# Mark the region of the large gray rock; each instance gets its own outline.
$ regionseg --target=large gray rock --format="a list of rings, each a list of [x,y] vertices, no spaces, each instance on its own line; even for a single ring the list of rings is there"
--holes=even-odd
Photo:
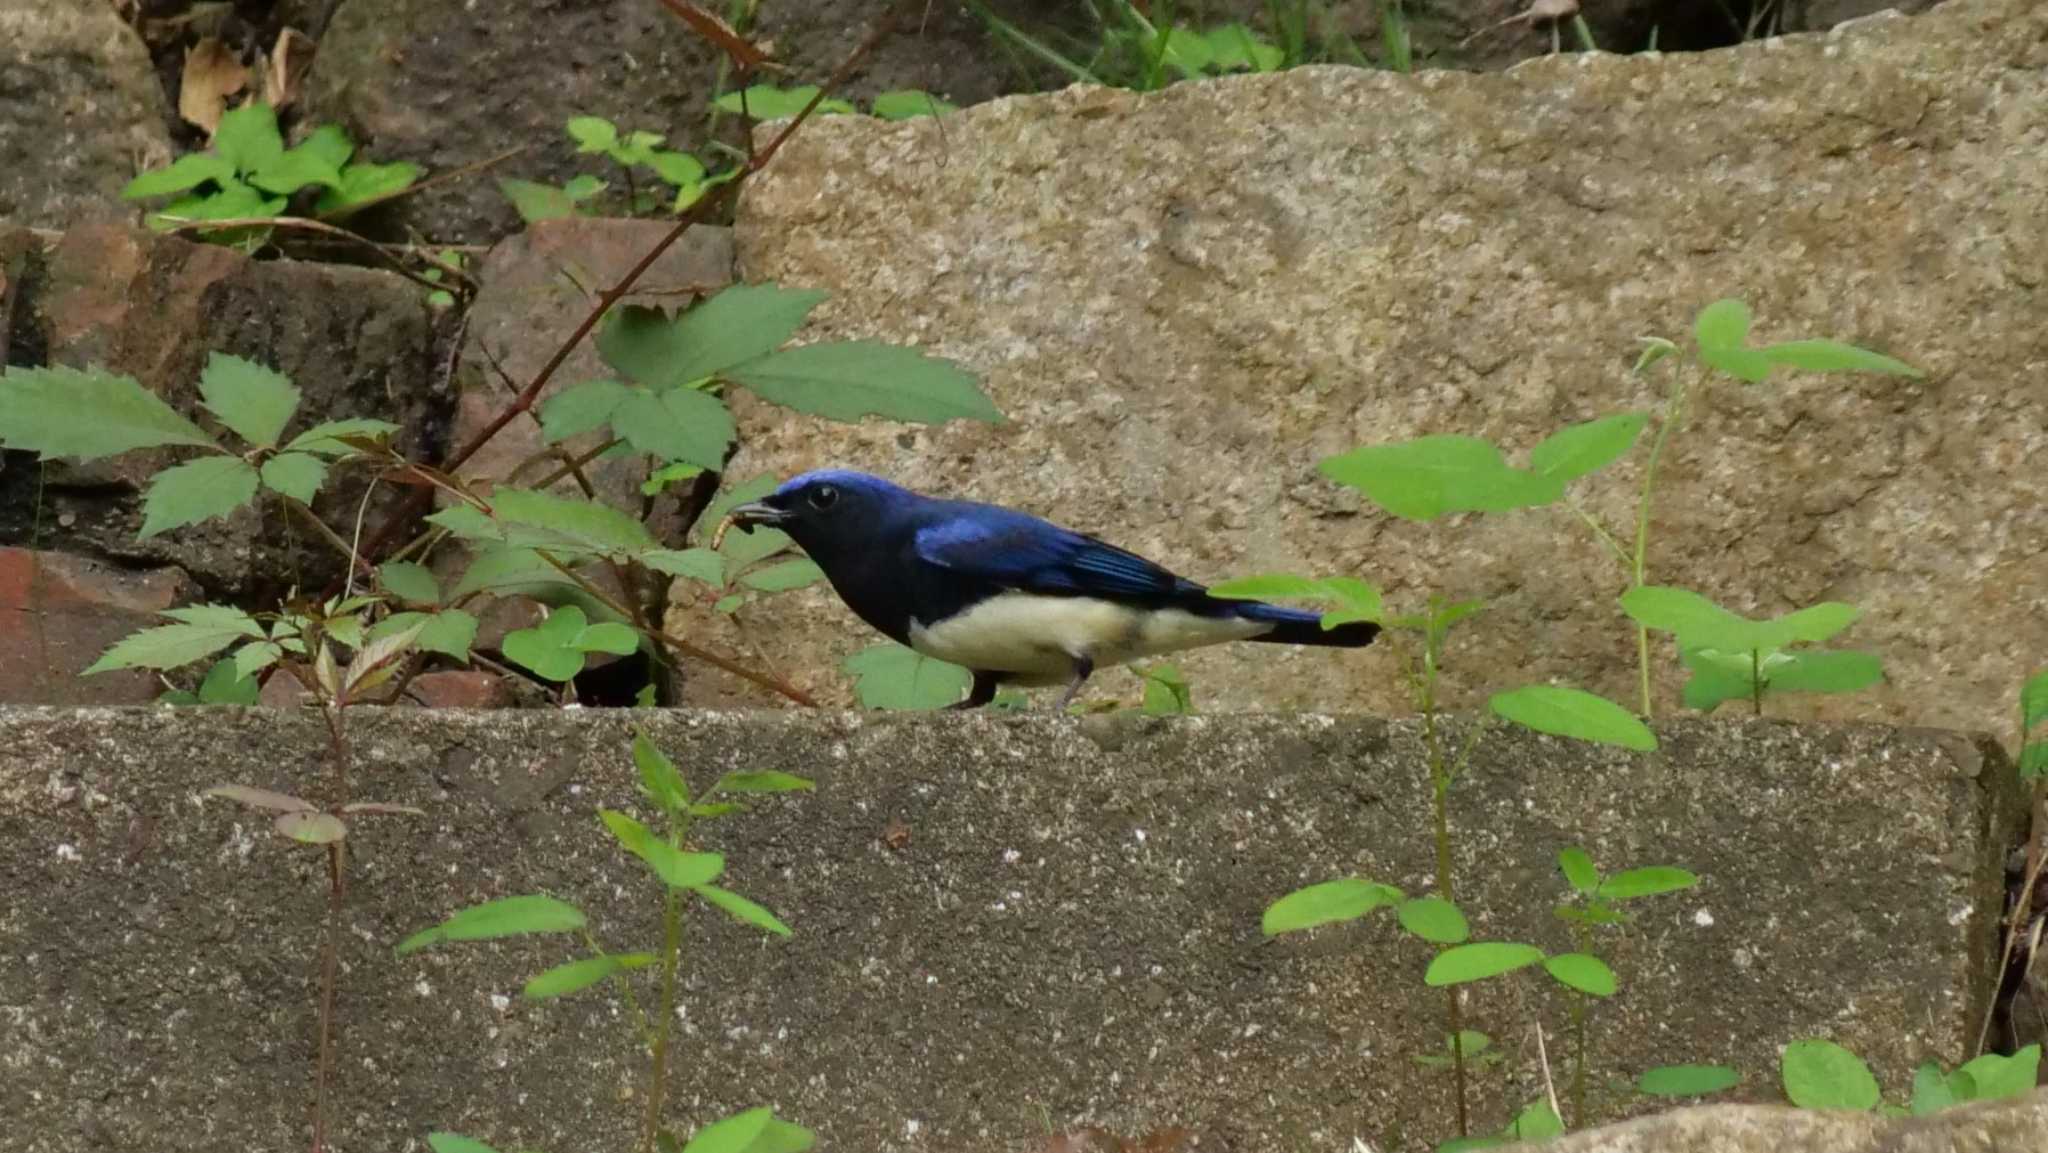
[[[167,163],[171,157],[168,112],[143,43],[104,0],[0,0],[0,129],[0,223],[55,228],[88,221],[132,218],[133,211],[117,197],[122,187],[140,171]]]
[[[692,915],[675,1101],[692,1121],[762,1101],[817,1128],[831,1149],[1027,1150],[1052,1127],[1097,1123],[1132,1135],[1182,1124],[1246,1152],[1418,1148],[1450,1125],[1446,1078],[1410,1060],[1440,1043],[1442,999],[1420,983],[1428,952],[1384,918],[1266,942],[1257,927],[1265,903],[1300,884],[1350,872],[1425,891],[1433,870],[1418,724],[1311,716],[1164,719],[586,711],[466,713],[361,710],[350,721],[355,796],[422,806],[428,817],[364,820],[352,838],[340,1002],[336,1148],[404,1149],[434,1126],[469,1131],[504,1149],[625,1148],[645,1080],[624,1039],[626,1003],[610,990],[534,1005],[516,997],[525,978],[574,954],[568,940],[453,946],[395,959],[394,943],[470,902],[545,889],[582,906],[610,948],[640,947],[657,934],[658,898],[640,867],[608,844],[595,807],[639,808],[628,726],[642,723],[699,785],[726,769],[776,768],[815,777],[818,787],[702,830],[704,846],[728,853],[729,884],[783,916],[795,935],[773,942],[703,910]],[[1688,721],[1662,725],[1659,753],[1636,755],[1491,728],[1453,795],[1459,895],[1479,937],[1567,949],[1554,854],[1579,842],[1608,868],[1675,863],[1699,872],[1698,889],[1638,903],[1632,926],[1599,934],[1622,990],[1591,1014],[1595,1087],[1668,1061],[1726,1061],[1745,1075],[1736,1100],[1774,1099],[1778,1045],[1805,1035],[1829,1036],[1862,1054],[1896,1095],[1918,1061],[1963,1058],[1990,990],[2004,851],[2017,835],[2012,766],[1987,741],[1883,728]],[[306,1127],[317,949],[327,881],[318,854],[269,834],[267,818],[198,794],[229,780],[327,797],[324,727],[306,712],[214,710],[0,711],[0,1000],[8,1026],[0,1101],[22,1153],[292,1148]],[[1466,1020],[1498,1038],[1510,1061],[1475,1079],[1478,1123],[1491,1126],[1542,1091],[1532,1025],[1549,1028],[1554,1062],[1567,1007],[1539,973],[1475,986]],[[1603,1120],[1631,1099],[1599,1096]]]
[[[112,225],[81,227],[59,235],[0,229],[0,252],[18,255],[9,358],[13,363],[103,367],[132,376],[183,411],[210,425],[198,406],[197,381],[211,352],[229,352],[270,366],[289,375],[304,394],[291,430],[342,417],[377,417],[402,426],[396,444],[416,459],[434,463],[445,445],[453,398],[445,385],[437,316],[420,287],[390,272],[329,264],[255,260],[226,248]],[[135,453],[87,464],[37,463],[27,454],[10,454],[0,472],[0,542],[91,554],[121,562],[179,566],[214,594],[277,598],[293,585],[315,588],[340,571],[338,558],[300,524],[282,525],[273,503],[140,541],[141,488],[155,471],[190,454],[168,451]],[[353,524],[364,488],[359,470],[330,484],[315,507],[336,524]],[[372,518],[396,502],[395,488],[386,484],[369,509]]]
[[[1540,1147],[1551,1153],[2001,1153],[2048,1148],[2048,1090],[2024,1097],[1974,1105],[1920,1118],[1889,1120],[1872,1114],[1808,1111],[1766,1106],[1706,1106],[1690,1108],[1579,1133]],[[1539,1146],[1517,1144],[1516,1149],[1529,1150]]]
[[[1840,598],[1866,610],[1842,642],[1882,654],[1889,681],[1867,694],[1774,704],[1787,714],[2009,729],[2016,685],[2048,652],[2048,381],[2042,299],[2048,240],[2048,7],[2026,0],[1958,0],[1930,14],[1688,57],[1578,57],[1530,63],[1505,75],[1396,75],[1327,68],[1182,86],[1148,97],[1090,89],[998,101],[933,127],[826,122],[803,134],[745,194],[736,228],[743,276],[831,289],[810,335],[916,341],[980,370],[1010,424],[832,426],[743,402],[740,475],[837,463],[880,470],[916,487],[1018,505],[1149,554],[1199,580],[1272,570],[1359,574],[1411,606],[1431,587],[1491,604],[1454,638],[1447,666],[1454,700],[1553,677],[1632,700],[1634,637],[1615,601],[1624,576],[1569,511],[1533,511],[1428,526],[1392,520],[1317,474],[1317,460],[1352,447],[1434,433],[1478,433],[1518,454],[1566,422],[1658,403],[1668,376],[1630,377],[1639,334],[1685,335],[1699,307],[1729,293],[1753,303],[1762,339],[1829,334],[1888,350],[1928,369],[1927,380],[1790,375],[1752,388],[1721,378],[1699,387],[1662,479],[1649,558],[1652,580],[1687,585],[1752,616]],[[1398,650],[1386,643],[1360,653],[1225,647],[1187,661],[1201,707],[1406,709]],[[752,622],[771,662],[811,688],[844,693],[836,660],[873,637],[822,590]],[[1588,511],[1617,527],[1628,524],[1647,446],[1577,489]],[[1659,643],[1657,697],[1674,703],[1680,669]]]

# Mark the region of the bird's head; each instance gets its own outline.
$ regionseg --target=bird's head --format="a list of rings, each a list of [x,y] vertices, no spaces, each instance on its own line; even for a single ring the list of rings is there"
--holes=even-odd
[[[727,515],[735,526],[748,529],[758,525],[777,528],[789,535],[812,559],[824,563],[829,555],[872,547],[876,532],[916,497],[912,493],[881,478],[850,470],[829,469],[807,473],[789,480],[763,499],[734,507]]]

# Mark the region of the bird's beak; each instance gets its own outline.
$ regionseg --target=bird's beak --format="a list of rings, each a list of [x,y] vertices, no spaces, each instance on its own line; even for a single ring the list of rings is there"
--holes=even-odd
[[[744,529],[750,529],[756,525],[777,526],[790,518],[787,513],[764,502],[755,501],[736,506],[729,511],[726,518],[731,524]]]

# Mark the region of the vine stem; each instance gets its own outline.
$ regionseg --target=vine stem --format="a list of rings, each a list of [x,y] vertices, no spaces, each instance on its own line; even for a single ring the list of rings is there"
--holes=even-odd
[[[1448,819],[1448,795],[1452,776],[1445,760],[1439,728],[1436,696],[1443,632],[1438,623],[1439,604],[1433,596],[1424,634],[1423,670],[1416,682],[1432,788],[1432,813],[1435,853],[1435,871],[1438,890],[1443,900],[1455,904],[1451,835]],[[1459,1136],[1469,1136],[1468,1091],[1459,990],[1455,985],[1446,988],[1446,1014],[1453,1059],[1455,1102]]]
[[[338,982],[338,953],[346,896],[345,839],[326,844],[330,886],[321,965],[321,992],[312,1153],[324,1153],[326,1146],[327,1107],[334,1060],[333,1022]],[[349,754],[342,713],[343,701],[323,702],[322,713],[327,726],[334,787],[333,811],[338,818],[349,797],[347,767]]]
[[[1647,582],[1646,553],[1655,482],[1664,451],[1672,434],[1682,423],[1687,391],[1683,372],[1674,372],[1672,390],[1647,463],[1638,508],[1631,579],[1632,587],[1643,587]],[[1648,721],[1654,716],[1651,689],[1648,627],[1637,623],[1637,634],[1640,702],[1642,717]]]

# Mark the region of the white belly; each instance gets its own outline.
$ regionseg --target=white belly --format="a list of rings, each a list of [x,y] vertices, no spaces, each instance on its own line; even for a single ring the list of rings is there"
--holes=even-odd
[[[1015,673],[1020,683],[1064,683],[1072,678],[1075,659],[1086,657],[1101,669],[1147,657],[1256,636],[1270,630],[1270,624],[1240,620],[1207,618],[1176,609],[1146,611],[1095,599],[1007,592],[930,627],[913,620],[909,636],[911,648],[925,655],[976,670]]]

